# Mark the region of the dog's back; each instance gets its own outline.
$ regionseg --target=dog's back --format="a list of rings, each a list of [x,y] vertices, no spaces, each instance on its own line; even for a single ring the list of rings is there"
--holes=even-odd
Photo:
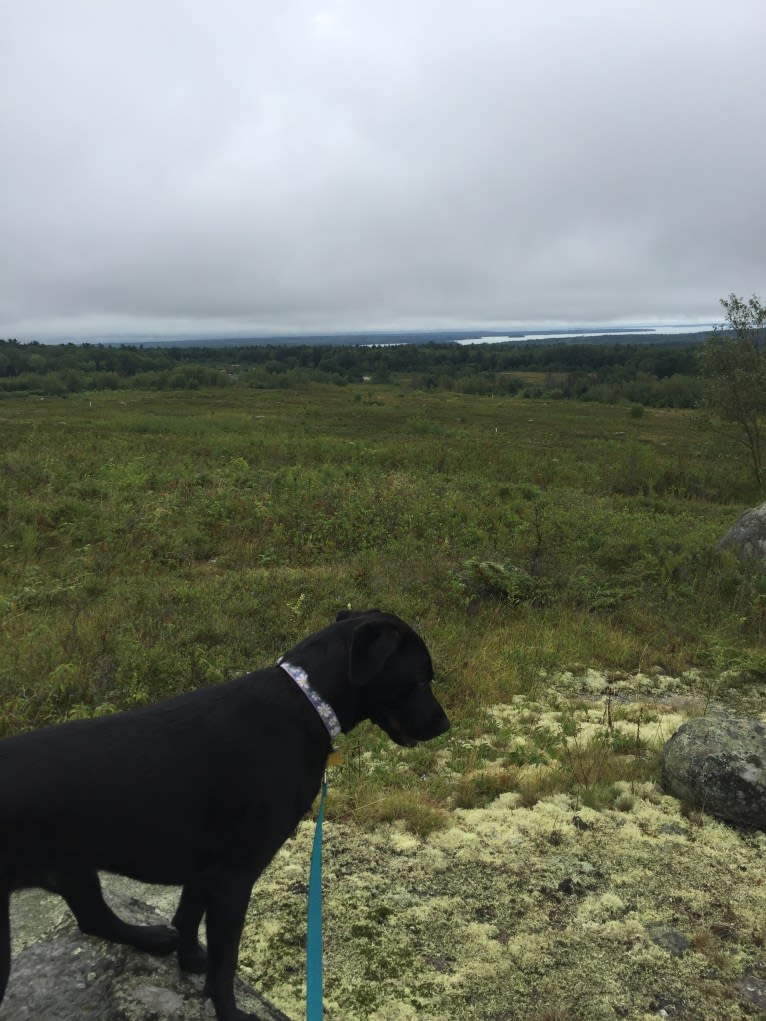
[[[275,758],[285,746],[285,736],[270,740],[281,714],[280,700],[272,694],[268,670],[211,688],[180,695],[163,703],[87,721],[75,721],[0,740],[0,882],[26,886],[25,873],[64,859],[154,882],[182,883],[214,837],[211,818],[220,814],[225,802],[234,809],[240,793],[250,802],[273,773]]]

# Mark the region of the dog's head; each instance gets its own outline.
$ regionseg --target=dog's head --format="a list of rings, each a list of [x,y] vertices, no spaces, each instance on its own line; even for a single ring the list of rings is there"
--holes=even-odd
[[[396,743],[406,747],[434,738],[449,729],[449,720],[432,691],[433,669],[430,655],[424,642],[412,628],[393,614],[372,610],[363,612],[343,611],[338,614],[337,622],[347,622],[352,629],[349,646],[349,684],[358,697],[362,715],[381,727]]]

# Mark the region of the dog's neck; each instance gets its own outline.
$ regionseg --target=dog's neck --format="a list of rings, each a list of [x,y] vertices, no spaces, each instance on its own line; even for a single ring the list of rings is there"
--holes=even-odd
[[[342,731],[342,726],[333,708],[310,684],[307,670],[284,659],[279,659],[278,664],[292,679],[313,706],[329,734],[331,741],[336,739]]]

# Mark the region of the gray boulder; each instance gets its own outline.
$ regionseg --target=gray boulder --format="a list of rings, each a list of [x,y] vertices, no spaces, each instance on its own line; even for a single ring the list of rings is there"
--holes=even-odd
[[[174,955],[162,959],[82,934],[61,901],[35,890],[14,895],[11,914],[14,949],[10,979],[0,1011],[0,1021],[214,1021],[213,1005],[201,994],[205,978],[181,973]],[[110,904],[127,920],[142,923],[166,923],[167,917],[148,904],[115,888],[107,881],[104,885]],[[238,979],[234,985],[238,1005],[264,1021],[291,1021]],[[114,878],[114,884],[124,891],[127,881]]]
[[[665,790],[689,805],[699,808],[723,820],[755,828],[766,829],[766,725],[757,720],[745,718],[712,718],[707,717],[692,720],[681,726],[663,748],[662,779]]]
[[[740,559],[766,567],[766,502],[759,506],[745,511],[733,526],[726,532],[721,541],[721,547],[731,549]]]

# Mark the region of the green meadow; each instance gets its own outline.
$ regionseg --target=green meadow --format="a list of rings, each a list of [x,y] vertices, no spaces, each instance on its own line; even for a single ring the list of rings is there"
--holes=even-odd
[[[488,706],[544,697],[552,673],[596,669],[613,676],[653,671],[677,676],[693,668],[697,688],[710,694],[764,674],[765,585],[717,547],[722,533],[757,497],[726,436],[708,431],[693,411],[419,391],[403,385],[306,385],[300,388],[259,390],[233,385],[193,391],[102,391],[61,397],[9,396],[0,401],[0,733],[6,734],[65,719],[100,714],[223,680],[270,662],[302,636],[330,621],[340,607],[381,607],[402,615],[424,635],[434,655],[439,695],[453,719],[453,734],[483,734]],[[451,737],[401,759],[385,759],[382,736],[367,725],[346,740],[347,764],[338,781],[333,808],[337,816],[367,823],[400,816],[421,831],[440,826],[452,806],[480,804],[517,785],[524,758],[487,774],[482,754],[454,750],[452,780],[413,785]],[[562,776],[547,783],[594,788],[617,777],[652,776],[657,757],[631,755],[629,768],[619,757],[626,740],[607,730],[592,768],[572,763],[571,747],[533,741],[532,759],[557,762]],[[383,755],[383,766],[364,767],[370,753]]]

